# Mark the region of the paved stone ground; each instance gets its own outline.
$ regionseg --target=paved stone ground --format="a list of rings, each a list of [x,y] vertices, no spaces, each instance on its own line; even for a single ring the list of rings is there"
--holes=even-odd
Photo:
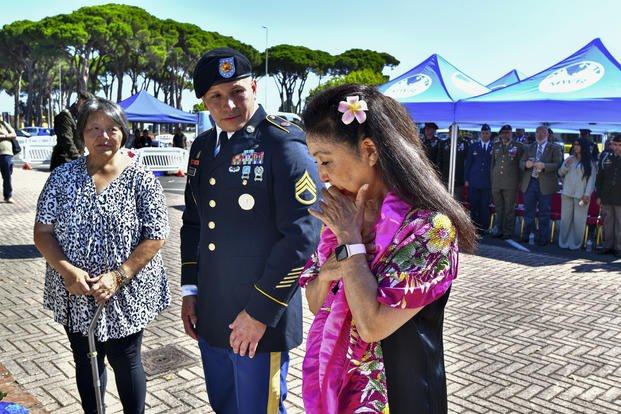
[[[477,255],[461,255],[460,275],[454,285],[446,312],[445,345],[450,413],[614,413],[621,411],[621,261],[579,253],[571,257],[555,255],[553,249],[544,254],[529,253],[490,244],[482,244]],[[33,396],[50,413],[80,413],[80,408],[73,376],[74,365],[63,330],[42,307],[43,261],[32,243],[32,227],[37,196],[47,176],[45,172],[16,169],[14,174],[15,204],[0,204],[0,365],[4,365],[22,389]],[[179,194],[167,194],[172,228],[171,236],[163,250],[173,296],[173,305],[146,329],[143,347],[144,352],[174,343],[198,359],[198,350],[194,341],[184,335],[180,319],[178,237],[183,199]],[[152,378],[148,383],[147,413],[210,413],[200,365],[196,364]],[[301,364],[304,349],[300,347],[292,352],[287,406],[290,413],[303,413],[301,397]],[[109,375],[106,399],[108,413],[122,412],[114,384],[113,375]],[[310,325],[311,314],[305,314],[305,327]]]

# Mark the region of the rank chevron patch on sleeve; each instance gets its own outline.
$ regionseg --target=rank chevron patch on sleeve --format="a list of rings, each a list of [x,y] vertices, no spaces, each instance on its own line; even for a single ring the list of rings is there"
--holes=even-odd
[[[295,189],[295,196],[296,200],[305,205],[310,205],[316,202],[317,196],[317,191],[315,183],[310,176],[306,169],[301,178],[296,182]]]

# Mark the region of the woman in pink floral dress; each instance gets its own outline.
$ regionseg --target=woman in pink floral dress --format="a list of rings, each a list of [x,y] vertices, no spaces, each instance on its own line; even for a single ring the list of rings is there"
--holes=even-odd
[[[447,413],[442,335],[443,313],[458,266],[458,246],[465,251],[473,251],[476,240],[474,229],[461,205],[447,192],[426,156],[411,118],[401,104],[370,87],[348,84],[328,89],[316,96],[308,106],[303,116],[309,150],[317,162],[321,180],[331,185],[324,191],[320,209],[310,211],[326,225],[317,250],[307,264],[300,280],[315,318],[308,335],[306,353],[303,365],[303,398],[307,413]]]

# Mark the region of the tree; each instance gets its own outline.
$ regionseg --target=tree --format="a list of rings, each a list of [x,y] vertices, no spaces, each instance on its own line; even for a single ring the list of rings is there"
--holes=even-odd
[[[330,87],[348,83],[355,83],[364,84],[370,86],[375,86],[380,85],[388,81],[388,76],[378,73],[371,69],[367,68],[349,73],[349,74],[331,79],[325,83],[320,85],[309,92],[309,94],[306,98],[305,103],[306,104],[311,100],[313,96],[327,88]]]
[[[380,74],[386,66],[391,67],[397,66],[400,62],[388,53],[382,53],[370,50],[356,49],[350,49],[336,57],[333,72],[336,75],[345,75],[351,72],[357,71],[365,69],[369,69]]]
[[[268,51],[269,66],[268,68],[269,74],[275,77],[281,101],[281,105],[280,110],[287,112],[299,112],[301,107],[301,98],[308,75],[314,71],[321,73],[325,72],[326,67],[329,60],[329,56],[326,52],[313,50],[302,46],[283,45],[272,46]],[[294,94],[297,89],[297,102],[294,104]],[[259,69],[257,73],[266,73]]]

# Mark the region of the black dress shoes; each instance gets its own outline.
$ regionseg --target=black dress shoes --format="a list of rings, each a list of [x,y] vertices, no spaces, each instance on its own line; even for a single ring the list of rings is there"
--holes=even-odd
[[[614,249],[608,249],[602,248],[597,250],[597,253],[602,255],[609,254],[613,254],[615,253]]]

